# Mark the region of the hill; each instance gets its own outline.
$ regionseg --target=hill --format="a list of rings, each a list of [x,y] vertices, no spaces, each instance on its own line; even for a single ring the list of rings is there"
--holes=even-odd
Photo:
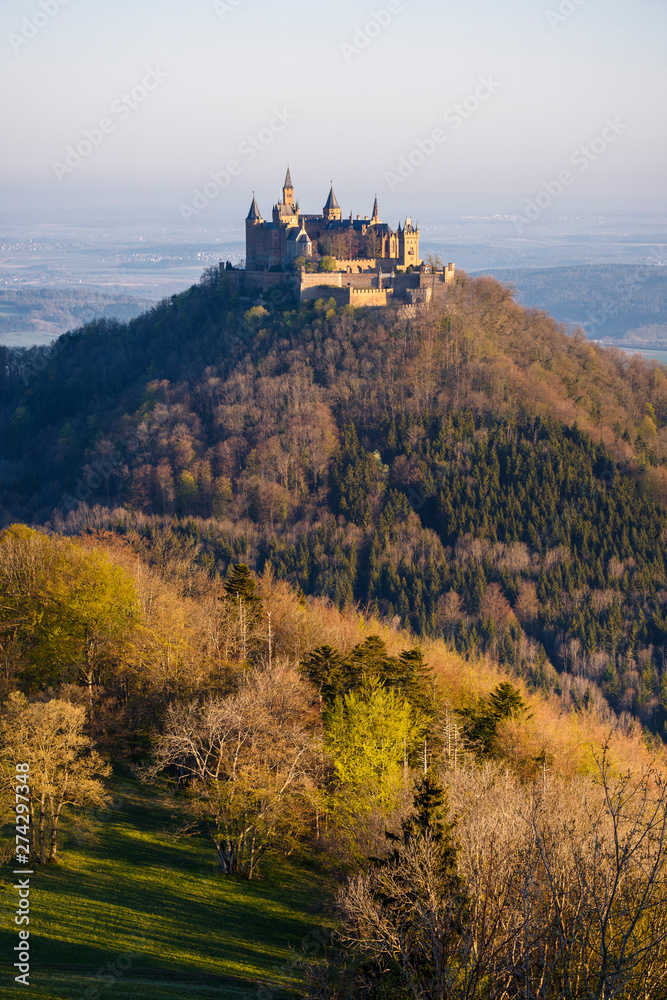
[[[123,294],[110,294],[72,287],[56,288],[33,288],[29,286],[0,291],[0,341],[9,346],[18,346],[34,344],[48,344],[50,340],[95,318],[111,318],[121,321],[129,320],[149,308],[153,304],[149,299]]]
[[[547,315],[519,307],[509,290],[492,279],[461,276],[445,304],[410,319],[397,309],[356,311],[332,303],[254,302],[235,294],[222,276],[209,271],[200,284],[125,325],[101,321],[60,339],[53,350],[5,354],[2,412],[2,521],[26,518],[71,534],[103,530],[121,533],[158,568],[171,559],[220,579],[240,560],[344,607],[358,602],[423,636],[444,638],[465,657],[483,653],[526,678],[534,690],[555,691],[567,706],[595,703],[600,710],[629,713],[662,735],[667,717],[667,584],[665,580],[667,421],[667,377],[662,367],[590,343],[580,334],[569,335]]]
[[[338,760],[325,738],[329,721],[321,690],[305,685],[314,783],[306,786],[308,811],[283,801],[281,825],[265,846],[258,877],[222,877],[207,825],[196,822],[200,785],[191,794],[168,767],[149,774],[144,763],[159,754],[160,740],[180,711],[192,721],[201,705],[240,705],[245,684],[279,682],[287,664],[310,670],[326,656],[364,664],[366,692],[375,669],[402,666],[389,684],[405,685],[408,665],[421,662],[410,633],[352,608],[340,613],[325,598],[308,600],[267,571],[258,582],[237,571],[224,583],[164,552],[160,573],[116,535],[100,534],[76,541],[13,529],[0,535],[0,632],[5,663],[1,695],[18,686],[33,692],[33,704],[45,706],[55,697],[77,704],[88,699],[69,654],[49,661],[47,677],[38,651],[49,638],[49,588],[33,588],[42,564],[49,567],[59,621],[58,647],[79,636],[78,620],[104,599],[98,575],[88,601],[74,605],[66,599],[52,558],[75,559],[78,572],[66,585],[77,593],[86,568],[114,567],[133,590],[138,610],[129,633],[100,639],[86,733],[104,755],[116,760],[116,775],[107,781],[109,804],[87,815],[80,809],[64,811],[57,864],[38,866],[31,880],[37,914],[31,987],[40,1000],[93,997],[109,986],[123,1000],[145,997],[283,997],[304,983],[304,957],[321,962],[336,916],[331,900],[347,879],[368,868],[362,851],[381,851],[384,823],[395,826],[407,812],[403,784],[411,785],[425,761],[448,781],[459,810],[463,861],[471,831],[488,828],[462,819],[467,797],[483,795],[485,823],[497,831],[495,809],[508,810],[501,793],[517,796],[547,782],[550,794],[574,801],[592,787],[603,744],[616,772],[664,767],[664,754],[648,743],[638,725],[611,720],[592,700],[569,712],[555,693],[535,693],[488,658],[463,659],[440,639],[424,642],[424,676],[429,678],[428,728],[421,729],[408,766],[405,746],[399,746],[398,797],[379,812],[366,786],[337,789],[332,767],[320,764],[324,750]],[[464,720],[482,719],[504,684],[518,710],[488,717],[495,736],[486,749],[473,741]],[[253,797],[264,795],[254,747],[232,783],[242,785],[243,769],[251,768],[253,803],[242,807],[242,822],[255,824],[259,838],[268,837]],[[270,733],[270,774],[281,752],[286,713],[280,706]],[[246,619],[233,596],[232,580],[246,582],[247,607],[257,612]],[[288,695],[301,712],[298,674],[290,667]],[[498,852],[484,840],[484,860],[497,865]],[[5,733],[0,717],[0,753],[6,761]],[[10,578],[15,611],[14,616],[6,600]],[[4,876],[3,891],[11,894],[12,876]],[[357,806],[349,829],[349,801]],[[23,610],[42,610],[29,621]],[[14,945],[5,931],[6,950]],[[258,712],[255,695],[249,711]],[[229,830],[227,816],[217,820]]]
[[[546,311],[562,323],[583,327],[590,338],[607,343],[611,341],[623,346],[650,345],[660,348],[667,340],[667,316],[665,312],[667,277],[664,266],[654,263],[642,265],[614,264],[582,264],[575,266],[515,269],[510,268],[495,272],[495,276],[515,287],[522,302]]]

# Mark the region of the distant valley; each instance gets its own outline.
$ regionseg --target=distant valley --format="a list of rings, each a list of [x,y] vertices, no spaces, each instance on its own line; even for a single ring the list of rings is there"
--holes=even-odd
[[[591,339],[630,347],[647,346],[667,349],[667,267],[654,264],[642,265],[603,264],[529,269],[494,269],[491,273],[500,280],[514,286],[523,305],[544,310],[560,322],[582,327]]]
[[[89,289],[63,288],[34,288],[29,286],[21,289],[0,290],[0,343],[9,347],[24,347],[32,345],[49,343],[65,332],[76,329],[97,318],[115,319],[122,322],[130,320],[149,309],[154,304],[151,299],[141,298],[126,294],[109,294]]]

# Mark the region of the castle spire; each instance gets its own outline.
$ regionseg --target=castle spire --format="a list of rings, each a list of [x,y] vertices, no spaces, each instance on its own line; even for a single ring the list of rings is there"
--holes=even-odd
[[[261,214],[259,210],[254,192],[253,193],[253,198],[249,213],[245,221],[262,221]]]
[[[379,223],[379,215],[377,195],[375,197],[372,216],[372,220]]]
[[[332,182],[328,198],[323,210],[323,215],[330,221],[341,221],[342,217],[342,212],[336,198],[333,188],[333,182]]]
[[[292,208],[294,208],[294,188],[292,183],[290,169],[288,165],[285,181],[283,188],[283,204]]]
[[[326,203],[324,207],[325,213],[332,210],[338,210],[340,207],[337,201],[333,188],[333,182],[331,182],[331,186],[329,195]]]

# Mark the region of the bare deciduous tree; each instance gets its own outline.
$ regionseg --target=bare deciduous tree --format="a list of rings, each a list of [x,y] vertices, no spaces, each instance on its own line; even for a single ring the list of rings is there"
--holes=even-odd
[[[111,769],[92,747],[91,742],[84,734],[86,713],[84,708],[61,700],[31,703],[21,694],[14,693],[5,706],[0,724],[0,761],[3,789],[7,794],[12,790],[16,763],[29,763],[29,835],[31,852],[42,865],[57,859],[59,823],[66,808],[97,809],[108,803],[108,797],[100,778],[110,775]]]
[[[395,857],[401,862],[353,879],[340,897],[344,936],[362,958],[352,977],[356,996],[373,995],[373,984],[381,977],[387,996],[459,1000],[646,1000],[664,996],[667,985],[667,788],[657,772],[618,776],[605,749],[597,759],[597,775],[568,782],[539,780],[530,786],[494,764],[446,772],[452,808],[456,817],[456,881],[438,883],[437,846],[426,836],[401,846]],[[320,980],[316,996],[328,995]]]
[[[171,709],[163,733],[157,738],[155,762],[146,774],[153,777],[167,769],[174,770],[178,784],[188,789],[188,809],[195,819],[182,830],[205,829],[215,844],[223,874],[239,872],[252,879],[260,857],[271,846],[288,847],[296,832],[302,828],[314,790],[313,774],[318,762],[312,733],[317,714],[313,709],[313,691],[287,663],[279,661],[269,670],[255,670],[238,692],[226,698]]]

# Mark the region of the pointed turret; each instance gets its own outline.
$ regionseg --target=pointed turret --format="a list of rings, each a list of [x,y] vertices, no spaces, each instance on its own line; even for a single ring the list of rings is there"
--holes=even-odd
[[[379,223],[379,213],[377,195],[375,195],[372,217],[373,222]]]
[[[322,214],[331,221],[340,220],[342,219],[342,212],[336,198],[333,188],[333,184],[332,182],[329,195]]]
[[[258,207],[255,195],[253,194],[253,198],[249,213],[245,221],[257,222],[261,222],[262,220],[261,214]]]
[[[325,205],[325,212],[335,209],[339,209],[339,205],[336,198],[333,187],[333,184],[331,184],[330,192],[327,201]]]
[[[294,206],[294,189],[291,178],[290,169],[288,165],[285,181],[283,188],[283,204],[292,207]]]

